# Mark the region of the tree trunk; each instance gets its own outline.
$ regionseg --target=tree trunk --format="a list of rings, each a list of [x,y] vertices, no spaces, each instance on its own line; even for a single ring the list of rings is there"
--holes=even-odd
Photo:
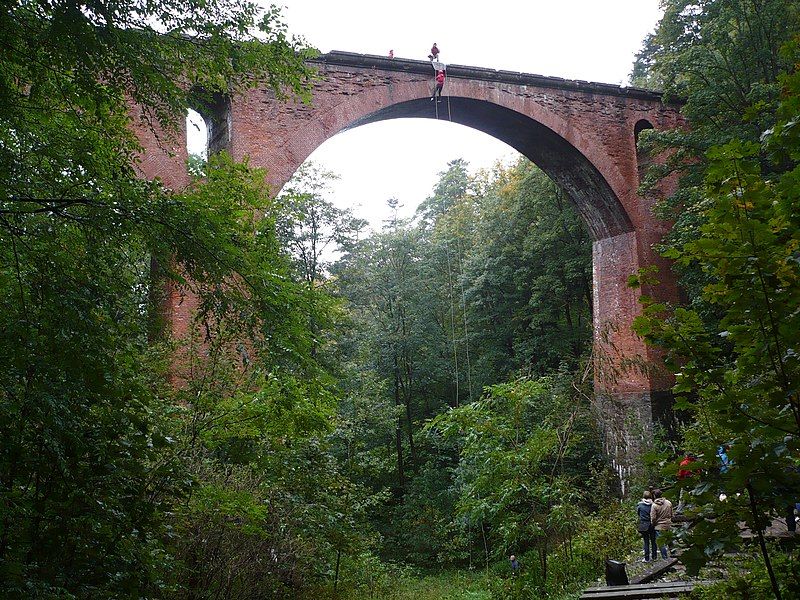
[[[773,570],[764,538],[763,529],[761,525],[757,507],[755,493],[750,483],[746,485],[749,497],[751,513],[753,517],[753,524],[756,529],[760,548],[763,556],[770,580],[771,586],[776,600],[782,600],[781,593]]]
[[[340,567],[341,550],[337,549],[336,563],[335,567],[334,590],[335,592],[338,587],[338,583]]]
[[[485,566],[487,578],[489,575],[489,551],[486,536],[485,529],[485,525],[483,521],[481,521],[481,528],[484,548],[485,556]]]
[[[418,463],[415,446],[413,438],[413,430],[411,410],[411,396],[410,387],[411,377],[412,377],[408,361],[406,358],[406,381],[403,387],[403,393],[405,408],[406,421],[408,440],[410,449],[412,468]]]
[[[405,480],[403,459],[402,452],[402,422],[401,417],[398,413],[396,425],[395,440],[397,459],[397,475],[398,479],[399,495],[402,495]],[[400,397],[400,390],[399,373],[396,354],[395,356],[394,396],[395,406],[400,406],[402,403]]]

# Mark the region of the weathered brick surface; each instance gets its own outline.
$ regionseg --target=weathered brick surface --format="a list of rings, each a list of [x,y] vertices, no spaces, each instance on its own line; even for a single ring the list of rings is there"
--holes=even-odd
[[[181,124],[180,130],[174,135],[168,135],[158,128],[154,130],[149,123],[142,120],[139,108],[133,104],[131,112],[132,127],[140,141],[143,150],[135,166],[138,172],[145,178],[151,180],[160,179],[167,188],[179,191],[185,189],[190,180],[187,168],[188,153],[187,149],[185,123]],[[189,333],[193,317],[198,305],[198,298],[188,289],[180,289],[174,285],[169,285],[160,298],[161,316],[173,338],[182,339]]]
[[[444,91],[449,100],[440,105],[439,118],[446,118],[448,109],[453,121],[484,131],[508,143],[537,164],[566,191],[584,219],[594,239],[594,319],[597,350],[607,358],[596,374],[596,390],[601,397],[636,398],[636,405],[646,405],[653,392],[669,389],[670,378],[641,365],[658,363],[658,357],[629,329],[633,318],[640,312],[638,301],[641,292],[627,288],[627,277],[643,266],[657,263],[662,269],[660,286],[645,291],[667,301],[677,299],[676,286],[665,262],[654,254],[653,247],[667,227],[653,217],[651,200],[638,196],[639,174],[634,131],[642,120],[658,130],[683,125],[678,108],[662,104],[659,94],[616,86],[451,65]],[[300,165],[322,143],[344,129],[389,118],[416,117],[435,118],[435,107],[429,99],[434,80],[430,63],[333,52],[315,61],[320,73],[311,104],[277,101],[268,89],[257,89],[230,99],[228,150],[237,158],[249,157],[251,165],[266,167],[271,188],[276,194]],[[182,182],[180,161],[163,159],[148,141],[143,169],[147,175],[160,174],[167,181]],[[187,304],[172,302],[176,320]],[[184,326],[175,324],[176,333]]]

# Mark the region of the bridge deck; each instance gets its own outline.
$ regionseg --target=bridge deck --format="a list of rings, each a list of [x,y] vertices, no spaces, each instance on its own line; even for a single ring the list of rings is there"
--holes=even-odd
[[[592,82],[503,70],[498,70],[482,67],[467,66],[447,63],[448,76],[492,82],[534,86],[564,90],[573,90],[579,92],[633,98],[654,101],[662,101],[662,92],[605,83]],[[387,57],[340,51],[332,51],[308,61],[312,63],[336,66],[345,66],[430,75],[434,77],[430,61]]]

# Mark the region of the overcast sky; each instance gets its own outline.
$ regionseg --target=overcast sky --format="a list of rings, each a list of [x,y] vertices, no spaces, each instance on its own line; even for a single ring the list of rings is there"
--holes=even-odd
[[[309,44],[326,53],[332,49],[386,56],[391,48],[396,57],[425,59],[434,40],[440,46],[442,62],[625,85],[644,36],[653,30],[660,16],[659,0],[495,0],[479,3],[450,1],[426,2],[415,0],[388,2],[345,0],[278,0],[291,33],[303,36]],[[385,201],[394,196],[404,206],[400,215],[411,216],[416,206],[430,194],[439,174],[450,160],[466,158],[473,170],[492,167],[498,159],[507,162],[518,156],[515,150],[485,134],[450,122],[427,119],[399,119],[363,126],[337,135],[323,144],[308,158],[341,175],[333,187],[332,198],[340,206],[349,206],[378,229],[386,216]]]

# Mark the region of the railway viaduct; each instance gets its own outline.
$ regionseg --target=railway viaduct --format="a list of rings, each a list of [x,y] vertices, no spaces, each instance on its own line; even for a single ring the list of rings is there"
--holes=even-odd
[[[637,192],[646,157],[637,154],[636,137],[645,128],[667,129],[684,125],[678,107],[663,103],[660,93],[634,88],[449,64],[443,99],[437,115],[486,133],[510,145],[541,168],[563,189],[584,221],[593,239],[593,276],[595,357],[595,406],[604,422],[606,449],[624,482],[631,457],[639,453],[654,423],[669,412],[671,379],[658,368],[660,357],[630,330],[633,318],[640,313],[639,297],[643,292],[665,301],[677,301],[677,287],[666,263],[652,249],[669,227],[652,214],[655,198],[640,196]],[[237,160],[249,156],[250,165],[267,168],[270,187],[276,194],[306,158],[323,142],[344,130],[387,119],[408,118],[437,118],[436,108],[430,100],[434,73],[430,62],[333,52],[312,60],[319,73],[311,104],[277,100],[268,89],[254,89],[240,96],[222,97],[202,109],[209,128],[209,150],[227,149]],[[145,177],[160,177],[168,187],[179,189],[187,183],[185,138],[167,148],[142,126],[138,131],[145,150],[140,167]],[[174,336],[187,332],[195,301],[173,289],[167,310]],[[660,266],[660,283],[656,288],[630,289],[626,280],[641,267],[653,264]],[[428,141],[420,141],[423,151]]]

